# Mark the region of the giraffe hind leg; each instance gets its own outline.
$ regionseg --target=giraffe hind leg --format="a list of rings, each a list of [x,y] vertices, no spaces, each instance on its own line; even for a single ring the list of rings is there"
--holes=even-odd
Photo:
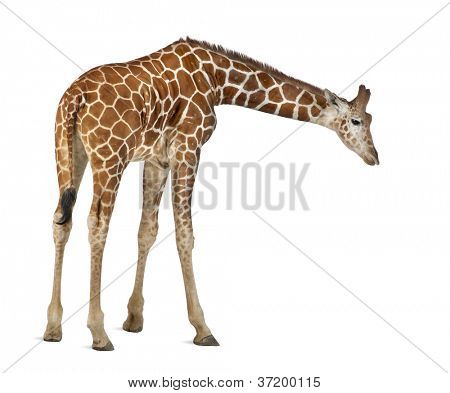
[[[65,206],[61,206],[69,201],[64,201],[62,196],[59,201],[54,215],[53,230],[53,235],[55,247],[55,254],[54,277],[53,283],[52,296],[47,312],[48,321],[46,330],[44,334],[44,341],[57,342],[61,340],[62,336],[61,320],[62,320],[63,309],[61,303],[61,282],[63,258],[65,246],[68,240],[72,226],[72,221],[69,220],[63,223],[57,223]],[[73,143],[73,153],[74,163],[73,179],[75,192],[79,188],[87,162],[87,156],[81,141],[78,135],[75,135]],[[64,197],[65,183],[60,180],[59,188]],[[71,208],[75,202],[73,201]]]

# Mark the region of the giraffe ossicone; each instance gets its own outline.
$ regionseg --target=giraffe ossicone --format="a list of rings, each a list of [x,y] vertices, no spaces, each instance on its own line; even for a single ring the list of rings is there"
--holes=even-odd
[[[193,232],[191,214],[191,198],[202,146],[209,140],[216,126],[215,106],[223,104],[237,105],[280,116],[317,124],[335,131],[344,144],[370,165],[378,164],[378,156],[370,134],[371,115],[365,111],[371,93],[362,85],[355,100],[348,101],[332,93],[288,76],[273,68],[239,53],[208,43],[187,38],[178,41],[152,54],[129,62],[103,65],[92,69],[79,77],[64,93],[57,110],[55,132],[57,169],[60,197],[54,216],[55,267],[52,297],[48,310],[48,324],[43,338],[47,341],[60,341],[62,337],[61,275],[64,250],[72,226],[71,215],[76,196],[87,162],[91,165],[93,176],[93,198],[88,220],[91,255],[91,280],[88,325],[93,337],[93,349],[110,351],[114,348],[105,331],[100,301],[102,257],[110,220],[122,175],[129,162],[144,160],[143,199],[142,216],[138,236],[138,261],[134,288],[128,304],[128,316],[122,327],[127,331],[138,332],[143,329],[143,303],[142,288],[147,255],[156,238],[158,227],[158,209],[168,174],[172,173],[172,200],[176,232],[176,242],[181,264],[185,288],[189,321],[196,328],[195,344],[210,346],[219,345],[206,324],[196,289],[192,264]]]

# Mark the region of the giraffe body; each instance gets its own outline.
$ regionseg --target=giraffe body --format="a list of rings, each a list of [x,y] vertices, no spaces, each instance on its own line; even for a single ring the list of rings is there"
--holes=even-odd
[[[113,347],[104,329],[100,298],[102,257],[110,220],[122,174],[130,161],[145,161],[143,188],[143,207],[138,239],[139,252],[135,285],[128,306],[128,316],[123,328],[134,333],[143,329],[143,304],[142,287],[147,255],[156,238],[158,227],[158,207],[169,172],[172,172],[172,198],[176,231],[176,240],[184,279],[189,319],[197,331],[193,342],[199,345],[218,345],[205,322],[197,294],[192,266],[193,233],[191,215],[191,197],[202,146],[208,141],[216,126],[215,106],[222,104],[234,104],[298,120],[312,122],[335,130],[345,145],[358,154],[370,165],[377,164],[378,159],[369,130],[371,119],[365,110],[369,96],[368,90],[361,86],[357,98],[350,103],[330,92],[291,78],[272,68],[244,56],[204,42],[188,39],[178,41],[150,55],[128,62],[99,66],[80,76],[63,95],[57,111],[55,132],[56,154],[60,199],[54,216],[55,270],[52,299],[48,309],[48,323],[44,338],[48,341],[58,341],[62,338],[61,276],[64,248],[71,230],[71,212],[86,165],[90,163],[94,179],[93,199],[88,220],[91,255],[91,287],[88,325],[93,336],[93,349],[112,351]]]

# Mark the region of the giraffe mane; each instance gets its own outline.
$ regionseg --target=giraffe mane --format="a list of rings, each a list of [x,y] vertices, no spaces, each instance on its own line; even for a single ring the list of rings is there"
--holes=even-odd
[[[190,44],[196,45],[200,47],[217,53],[225,56],[233,60],[240,61],[253,68],[263,71],[280,80],[291,83],[314,94],[324,95],[323,89],[303,81],[297,79],[286,74],[274,67],[264,62],[259,61],[244,54],[238,51],[225,48],[222,45],[214,44],[202,40],[198,40],[188,37],[179,39],[179,42],[184,42]]]

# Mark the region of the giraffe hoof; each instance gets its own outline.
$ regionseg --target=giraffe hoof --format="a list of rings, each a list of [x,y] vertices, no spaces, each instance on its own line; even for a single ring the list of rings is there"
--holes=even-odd
[[[60,342],[62,338],[62,332],[61,327],[57,327],[59,328],[47,328],[47,329],[44,335],[43,340],[47,342]]]
[[[135,318],[128,318],[123,324],[123,330],[133,333],[138,333],[142,331],[143,329],[143,321],[139,322],[137,322]]]
[[[201,346],[218,346],[220,345],[214,337],[213,335],[209,335],[198,341],[195,341],[194,339],[194,344]]]
[[[101,347],[99,346],[92,346],[93,349],[99,351],[112,351],[114,350],[114,346],[113,345],[109,340],[106,345]]]
[[[123,331],[124,330],[128,332],[134,333],[138,333],[142,331],[143,329],[143,327],[141,326],[134,327],[130,325],[125,325],[124,323],[123,327]]]
[[[62,338],[63,337],[49,337],[45,336],[44,339],[44,341],[49,342],[60,342]]]

